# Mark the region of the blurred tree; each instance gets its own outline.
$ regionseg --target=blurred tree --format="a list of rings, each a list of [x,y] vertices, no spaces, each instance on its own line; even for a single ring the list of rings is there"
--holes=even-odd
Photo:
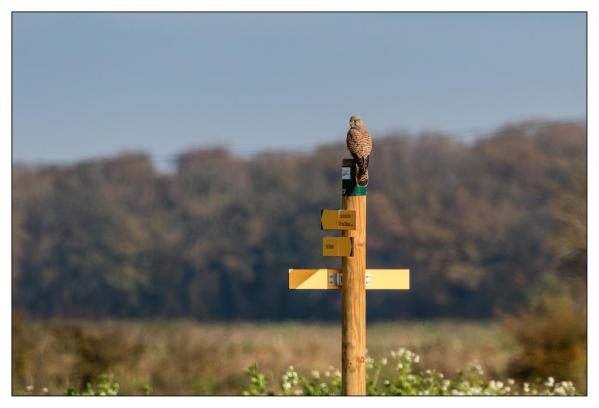
[[[539,214],[548,226],[536,235],[536,243],[529,253],[540,253],[546,269],[532,282],[528,291],[528,305],[517,313],[504,316],[505,325],[518,341],[522,349],[519,355],[512,361],[510,369],[513,375],[524,378],[531,378],[552,375],[574,380],[580,390],[586,390],[587,350],[587,186],[585,149],[568,139],[562,142],[559,135],[564,128],[547,128],[541,147],[551,159],[545,171],[552,176],[552,183],[545,185],[539,182],[539,190],[547,189],[548,203]],[[568,188],[562,188],[556,181],[566,184]]]
[[[13,303],[35,316],[185,316],[200,319],[267,319],[338,318],[339,297],[326,292],[287,292],[287,267],[336,267],[338,260],[321,258],[320,208],[338,208],[340,201],[339,165],[346,152],[342,143],[323,146],[311,153],[268,152],[244,159],[232,155],[224,148],[192,150],[179,156],[174,174],[157,174],[147,156],[135,153],[63,166],[14,166],[13,203]],[[586,128],[576,123],[529,122],[500,128],[494,135],[467,144],[443,134],[431,133],[415,138],[403,134],[376,138],[371,166],[368,243],[368,265],[382,268],[403,265],[412,269],[412,291],[369,296],[369,318],[426,317],[440,316],[491,317],[498,310],[512,313],[528,303],[536,287],[544,294],[546,279],[567,279],[578,293],[586,293]]]

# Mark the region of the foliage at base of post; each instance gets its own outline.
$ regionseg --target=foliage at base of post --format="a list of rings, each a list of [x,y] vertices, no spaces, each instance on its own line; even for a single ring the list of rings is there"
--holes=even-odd
[[[551,377],[531,383],[526,382],[518,383],[512,379],[504,381],[486,380],[481,366],[475,363],[470,365],[466,371],[458,371],[455,378],[449,380],[443,373],[428,369],[419,371],[414,371],[414,365],[420,363],[420,356],[401,347],[398,351],[391,351],[389,356],[377,360],[367,357],[367,395],[388,395],[392,396],[413,395],[555,395],[578,395],[572,381],[556,381]],[[292,365],[283,373],[279,384],[270,387],[264,375],[258,372],[255,364],[246,370],[251,384],[243,395],[289,395],[332,396],[341,394],[341,372],[333,367],[329,367],[324,373],[314,370],[308,376],[298,373]]]
[[[114,382],[112,376],[103,374],[98,377],[98,380],[95,389],[89,382],[83,390],[77,390],[72,388],[66,389],[65,395],[70,396],[114,396],[118,395],[119,388],[119,384]]]

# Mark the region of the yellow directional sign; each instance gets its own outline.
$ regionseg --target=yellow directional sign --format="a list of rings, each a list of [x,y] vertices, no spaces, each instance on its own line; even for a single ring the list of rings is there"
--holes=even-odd
[[[371,290],[410,290],[410,273],[409,269],[366,269],[366,289]]]
[[[353,255],[353,237],[323,237],[323,256],[336,256],[347,257]]]
[[[331,279],[331,283],[329,283],[329,275],[332,275],[335,279],[339,271],[338,269],[289,269],[289,289],[338,289],[339,287],[336,280]]]
[[[355,210],[329,210],[325,209],[321,211],[321,229],[328,230],[355,230]]]
[[[289,269],[289,289],[297,289],[301,290],[308,289],[339,289],[341,285],[340,269]],[[410,271],[407,269],[366,269],[366,290],[410,290]]]

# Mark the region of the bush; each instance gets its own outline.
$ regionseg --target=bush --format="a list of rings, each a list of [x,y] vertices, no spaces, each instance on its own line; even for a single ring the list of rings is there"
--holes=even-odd
[[[579,388],[586,389],[586,308],[584,304],[574,301],[570,295],[564,294],[556,296],[545,296],[537,303],[532,305],[530,309],[517,315],[504,317],[504,323],[507,329],[515,338],[521,347],[521,351],[512,361],[509,368],[510,375],[523,379],[551,375],[561,378],[567,378],[573,380]]]
[[[571,381],[556,382],[551,376],[544,381],[538,380],[533,383],[517,383],[512,378],[505,381],[485,380],[482,366],[473,363],[465,372],[458,371],[455,379],[448,379],[443,373],[428,369],[414,372],[414,366],[420,362],[420,357],[408,350],[401,348],[397,351],[391,351],[390,356],[381,358],[377,360],[367,357],[367,394],[399,396],[406,395],[576,395],[577,391]],[[244,391],[244,395],[293,395],[332,396],[341,394],[341,372],[333,367],[329,367],[322,375],[319,371],[312,371],[309,376],[298,373],[292,365],[284,372],[279,383],[274,388],[270,387],[265,375],[259,372],[255,364],[246,370],[250,383],[249,388]]]

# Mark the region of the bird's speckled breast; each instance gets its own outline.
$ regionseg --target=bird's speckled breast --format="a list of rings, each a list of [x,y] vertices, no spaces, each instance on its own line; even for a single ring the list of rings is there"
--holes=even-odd
[[[360,157],[365,157],[371,154],[372,146],[372,139],[370,134],[367,128],[363,127],[359,129],[352,128],[348,131],[347,138],[347,146],[350,152]]]

